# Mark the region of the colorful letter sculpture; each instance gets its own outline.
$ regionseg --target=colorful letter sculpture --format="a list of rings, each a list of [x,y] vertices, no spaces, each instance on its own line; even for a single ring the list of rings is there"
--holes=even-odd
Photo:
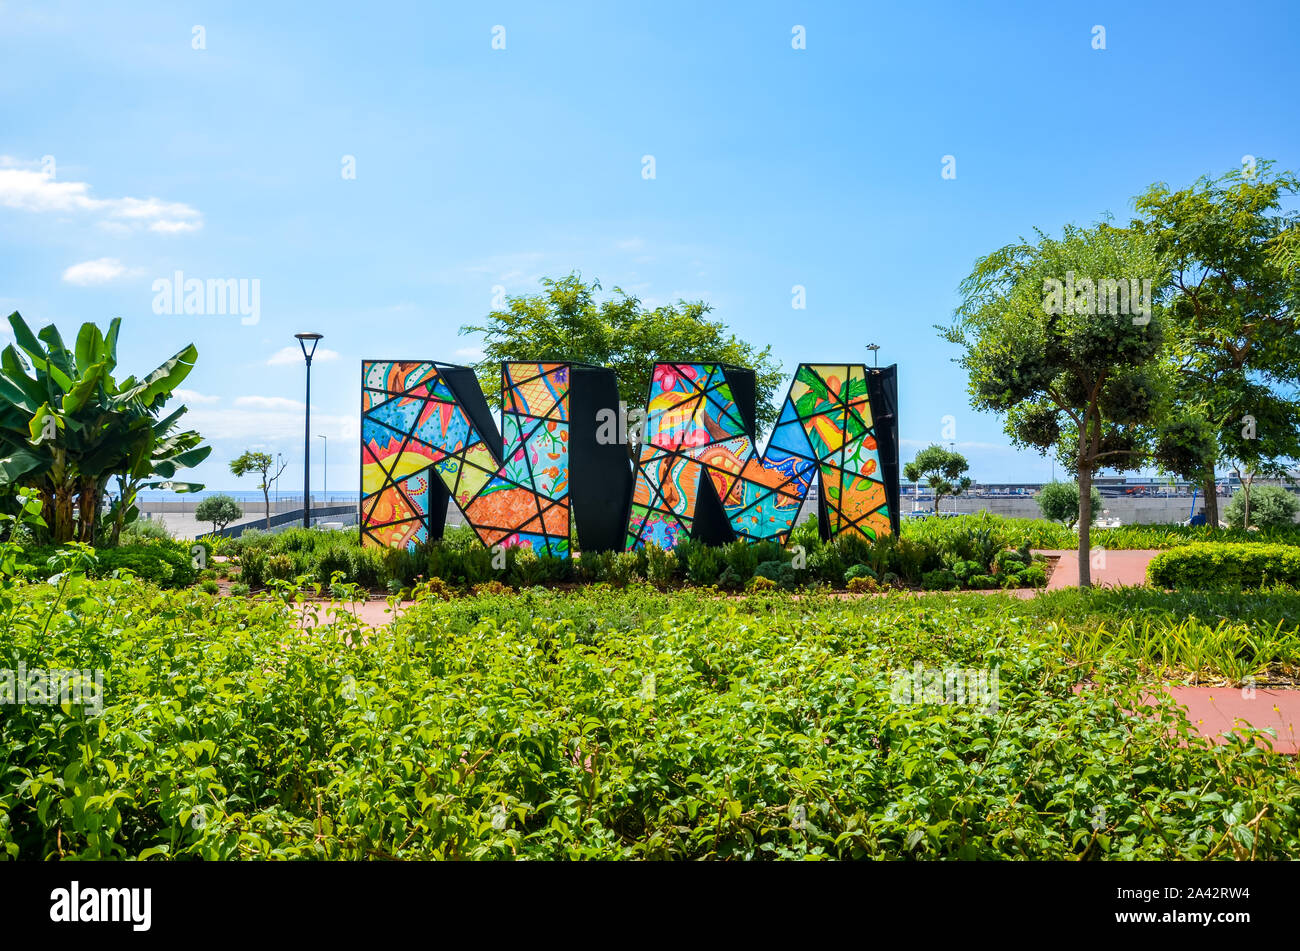
[[[619,446],[601,447],[595,442],[593,420],[601,404],[618,401],[612,371],[570,363],[503,363],[502,403],[504,440],[498,432],[472,369],[434,362],[364,361],[362,399],[362,487],[361,526],[364,542],[407,549],[441,536],[449,496],[486,546],[530,545],[538,554],[569,556],[571,513],[595,548],[608,547],[618,507],[592,498],[573,507],[570,480],[576,469],[586,482],[598,483],[598,471],[625,454]],[[576,426],[583,446],[572,458],[573,409],[583,409]]]
[[[655,367],[627,529],[627,548],[653,543],[668,549],[687,536],[714,543],[736,538],[785,542],[814,479],[821,479],[819,504],[823,536],[852,531],[869,538],[897,531],[897,470],[894,368],[868,371],[864,365],[800,364],[762,457],[755,448],[753,372],[718,364],[659,364]],[[885,446],[879,445],[873,404],[888,407]]]
[[[502,363],[502,430],[500,434],[471,368],[431,361],[362,361],[361,532],[365,544],[409,548],[441,537],[450,500],[487,547],[528,545],[538,553],[568,558],[576,539],[584,551],[630,550],[652,543],[669,549],[685,536],[716,544],[736,539],[785,541],[815,479],[820,483],[818,522],[823,538],[849,531],[870,538],[898,531],[898,475],[895,367],[868,369],[860,364],[800,364],[762,456],[757,452],[754,373],[749,370],[717,364],[657,363],[653,374],[643,443],[635,466],[624,445],[601,435],[599,421],[614,419],[619,398],[612,370],[575,363]]]

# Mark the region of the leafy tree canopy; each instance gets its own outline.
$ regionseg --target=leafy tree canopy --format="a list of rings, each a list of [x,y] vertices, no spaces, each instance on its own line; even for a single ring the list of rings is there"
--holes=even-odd
[[[949,450],[938,444],[933,444],[918,452],[913,461],[904,465],[904,476],[909,481],[917,483],[925,481],[934,493],[934,511],[938,512],[941,498],[948,495],[957,496],[970,487],[972,480],[965,474],[970,466],[962,454]]]
[[[1225,511],[1225,519],[1231,528],[1242,528],[1246,517],[1247,501],[1249,505],[1249,521],[1251,526],[1263,529],[1291,526],[1294,522],[1296,513],[1300,510],[1300,498],[1286,488],[1278,486],[1259,486],[1248,493],[1243,490],[1234,494]]]
[[[1169,471],[1201,482],[1206,488],[1207,516],[1217,525],[1216,498],[1212,488],[1216,463],[1239,463],[1261,472],[1279,472],[1281,460],[1300,455],[1300,406],[1295,389],[1300,358],[1300,212],[1283,210],[1284,200],[1300,191],[1300,179],[1292,172],[1276,172],[1272,161],[1261,161],[1252,170],[1236,169],[1216,179],[1202,177],[1188,187],[1173,191],[1164,183],[1153,184],[1135,200],[1138,216],[1131,227],[1153,240],[1155,251],[1168,266],[1167,279],[1160,289],[1164,305],[1163,359],[1169,372],[1170,422],[1182,430],[1173,452],[1158,461]]]
[[[1046,519],[1061,522],[1071,528],[1076,524],[1079,516],[1079,487],[1077,482],[1057,482],[1045,484],[1036,499],[1041,512]],[[1102,501],[1100,493],[1094,485],[1091,490],[1091,506],[1093,522],[1101,509]]]
[[[1151,425],[1158,419],[1166,392],[1157,357],[1162,345],[1162,316],[1153,291],[1165,283],[1165,267],[1152,238],[1130,229],[1118,229],[1105,222],[1090,228],[1067,226],[1059,239],[1038,232],[1038,241],[1010,244],[979,260],[961,286],[963,299],[944,337],[964,349],[959,362],[967,370],[972,406],[1004,416],[1006,433],[1017,446],[1057,452],[1079,479],[1080,587],[1090,584],[1089,531],[1092,520],[1091,478],[1098,469],[1134,469],[1149,458]]]
[[[608,367],[615,372],[622,399],[634,407],[648,396],[654,362],[660,361],[725,363],[752,369],[756,375],[756,408],[760,429],[775,423],[778,409],[772,404],[785,375],[768,345],[760,349],[731,333],[723,322],[707,319],[713,308],[703,301],[683,301],[647,310],[638,298],[616,287],[610,297],[598,301],[599,282],[584,282],[578,273],[559,279],[543,278],[541,293],[508,297],[505,309],[490,312],[483,323],[462,327],[462,332],[483,334],[485,357],[475,365],[482,389],[494,406],[499,403],[501,361],[573,361]]]
[[[201,500],[195,508],[195,516],[197,520],[212,523],[215,531],[219,531],[227,525],[241,517],[243,513],[242,508],[234,498],[225,494],[216,494]]]

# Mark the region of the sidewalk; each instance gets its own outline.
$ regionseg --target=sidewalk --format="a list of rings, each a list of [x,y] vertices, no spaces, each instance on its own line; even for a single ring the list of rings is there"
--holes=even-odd
[[[1200,687],[1168,685],[1163,688],[1176,702],[1187,707],[1187,717],[1202,736],[1208,737],[1220,744],[1228,742],[1222,735],[1232,730],[1241,719],[1256,729],[1274,729],[1278,737],[1272,742],[1274,752],[1294,755],[1300,752],[1300,690],[1259,688],[1249,691],[1234,687]],[[1258,745],[1263,746],[1263,740],[1257,740]]]
[[[1146,567],[1159,550],[1106,550],[1098,556],[1100,564],[1094,563],[1090,573],[1093,586],[1132,586],[1146,584]],[[1038,553],[1058,558],[1046,590],[1056,590],[1077,586],[1079,565],[1077,550],[1034,550]]]

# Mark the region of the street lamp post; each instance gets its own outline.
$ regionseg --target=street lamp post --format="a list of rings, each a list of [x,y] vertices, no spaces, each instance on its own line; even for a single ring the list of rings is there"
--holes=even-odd
[[[871,343],[865,346],[867,350],[872,352],[873,356],[873,365],[878,368],[878,353],[880,346],[874,343]]]
[[[303,522],[304,528],[310,528],[310,369],[313,355],[319,340],[324,336],[317,333],[303,332],[294,335],[298,339],[306,361],[306,393],[304,443],[304,499]],[[311,346],[309,351],[308,342]]]
[[[318,437],[325,441],[323,445],[323,493],[324,505],[328,508],[328,456],[327,447],[328,449],[327,435],[322,434],[318,434]]]

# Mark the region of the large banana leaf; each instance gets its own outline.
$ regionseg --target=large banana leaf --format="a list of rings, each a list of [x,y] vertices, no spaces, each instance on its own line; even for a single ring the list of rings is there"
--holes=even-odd
[[[38,454],[28,449],[21,449],[8,456],[0,459],[0,480],[7,484],[18,483],[23,477],[48,466],[48,458]]]
[[[185,379],[193,368],[198,356],[197,348],[191,344],[155,369],[137,385],[130,390],[121,394],[123,399],[138,399],[147,407],[151,407],[158,398],[169,394]]]

